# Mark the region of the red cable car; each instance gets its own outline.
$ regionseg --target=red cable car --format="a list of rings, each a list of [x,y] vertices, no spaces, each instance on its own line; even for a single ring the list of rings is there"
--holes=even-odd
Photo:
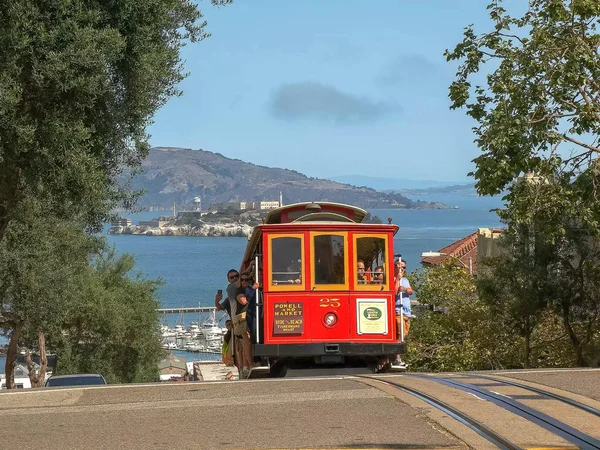
[[[253,356],[273,376],[285,376],[288,366],[307,367],[321,364],[368,365],[375,369],[384,369],[396,354],[405,353],[404,343],[396,341],[395,292],[393,238],[398,229],[397,225],[362,223],[368,211],[348,205],[326,202],[287,205],[271,211],[249,238],[241,269],[246,271],[251,263],[255,262],[255,276],[262,288],[257,291],[256,305],[250,313],[255,317],[252,335]]]

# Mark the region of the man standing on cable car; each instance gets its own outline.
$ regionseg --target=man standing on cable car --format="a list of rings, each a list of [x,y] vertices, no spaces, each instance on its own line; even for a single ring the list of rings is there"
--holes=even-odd
[[[396,299],[395,306],[397,331],[398,341],[405,339],[409,331],[410,327],[411,308],[410,299],[410,295],[412,295],[413,291],[408,280],[405,276],[406,266],[406,262],[400,258],[395,262],[396,282]],[[394,368],[406,369],[408,365],[402,361],[399,354],[398,354],[392,364]]]
[[[218,311],[222,310],[226,310],[231,319],[233,319],[231,308],[231,298],[236,299],[235,298],[239,276],[240,276],[238,271],[234,269],[228,270],[227,276],[228,286],[226,290],[227,296],[224,301],[223,298],[222,290],[218,291],[215,297],[215,306]]]

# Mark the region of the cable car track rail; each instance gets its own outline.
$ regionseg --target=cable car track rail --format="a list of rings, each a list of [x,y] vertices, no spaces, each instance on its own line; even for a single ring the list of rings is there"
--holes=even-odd
[[[499,448],[505,450],[518,450],[522,447],[517,446],[472,417],[449,405],[419,390],[403,385],[399,383],[376,377],[359,375],[358,378],[374,380],[398,389],[415,397],[425,402],[443,412],[469,428]]]
[[[461,390],[470,394],[476,395],[495,404],[496,405],[538,425],[554,434],[559,436],[582,449],[600,449],[600,440],[586,434],[546,414],[525,405],[508,396],[498,394],[473,384],[456,381],[452,379],[416,374],[406,374],[405,376],[429,380],[451,387]]]

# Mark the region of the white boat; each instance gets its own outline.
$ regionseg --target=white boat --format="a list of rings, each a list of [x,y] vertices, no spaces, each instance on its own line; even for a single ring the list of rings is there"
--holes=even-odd
[[[208,341],[210,341],[218,339],[222,341],[224,335],[228,330],[224,327],[220,326],[216,319],[216,313],[213,311],[206,321],[203,322],[200,327],[200,332],[204,337]]]
[[[196,343],[189,347],[189,351],[194,352],[202,352],[206,350],[204,346],[205,345],[203,345],[199,343]]]
[[[177,333],[167,326],[166,325],[162,325],[164,326],[161,326],[161,334],[163,338],[164,339],[171,338],[175,338],[177,335]]]
[[[197,322],[191,322],[189,329],[188,329],[190,334],[192,338],[196,338],[201,332],[200,328]]]

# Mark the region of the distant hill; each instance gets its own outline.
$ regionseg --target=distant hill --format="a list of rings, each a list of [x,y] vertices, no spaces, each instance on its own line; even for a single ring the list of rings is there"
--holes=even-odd
[[[364,186],[383,191],[397,191],[407,189],[423,189],[462,184],[458,182],[452,182],[429,180],[414,180],[401,178],[381,177],[358,175],[346,175],[342,176],[332,177],[331,180],[343,183],[348,183],[359,186]]]
[[[370,188],[353,186],[332,181],[309,177],[292,170],[260,166],[207,151],[165,147],[158,147],[150,150],[149,157],[142,162],[142,172],[134,176],[131,184],[135,188],[144,188],[146,192],[138,201],[138,206],[169,209],[175,201],[179,207],[190,207],[195,196],[201,196],[203,210],[212,202],[273,200],[278,200],[280,190],[286,204],[304,201],[328,201],[352,204],[366,209],[389,208],[445,208],[444,204],[429,202],[415,202],[400,194],[379,192]]]
[[[424,197],[441,194],[448,195],[453,195],[470,196],[474,197],[478,196],[473,182],[468,184],[460,184],[440,187],[418,188],[401,189],[387,190],[388,193],[399,193],[403,195],[409,195],[414,198]]]
[[[505,207],[505,203],[502,199],[507,192],[494,196],[479,196],[473,183],[441,187],[434,187],[423,189],[400,189],[386,192],[393,193],[409,197],[413,199],[431,202],[440,202],[450,206],[456,206],[467,209],[492,209]]]

